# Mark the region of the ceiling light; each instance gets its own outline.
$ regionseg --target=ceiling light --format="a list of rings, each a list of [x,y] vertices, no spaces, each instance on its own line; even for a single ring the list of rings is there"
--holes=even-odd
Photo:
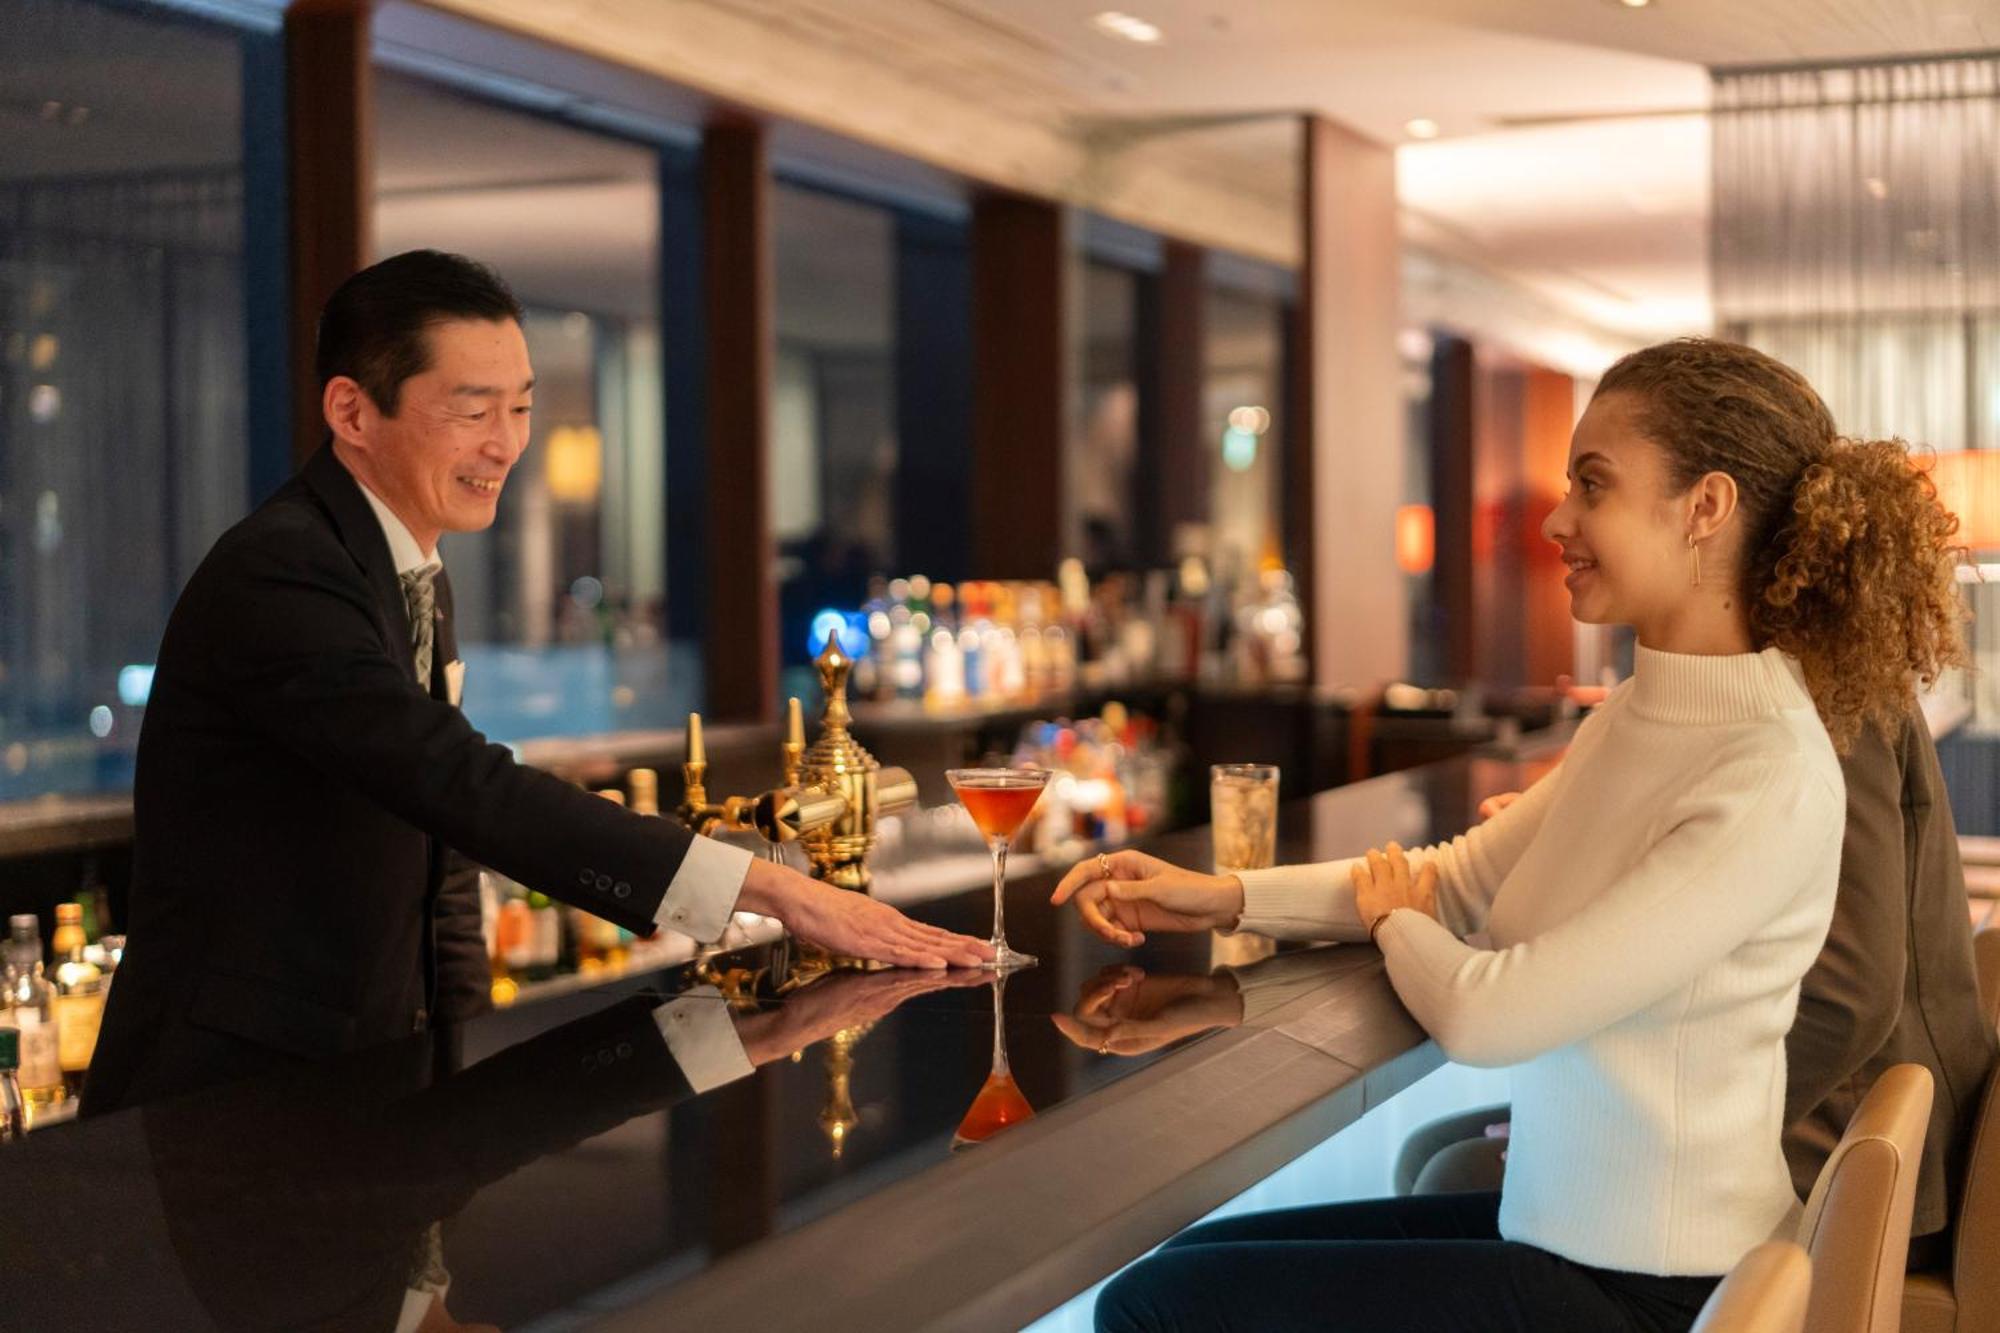
[[[1119,11],[1109,10],[1098,13],[1092,21],[1100,30],[1110,35],[1141,44],[1156,44],[1162,40],[1163,34],[1158,26],[1141,18]]]
[[[1412,138],[1422,140],[1434,139],[1440,134],[1440,128],[1437,122],[1428,118],[1417,118],[1407,121],[1404,127],[1406,133]]]
[[[1651,0],[1618,0],[1625,8],[1636,9],[1645,8],[1650,4]]]

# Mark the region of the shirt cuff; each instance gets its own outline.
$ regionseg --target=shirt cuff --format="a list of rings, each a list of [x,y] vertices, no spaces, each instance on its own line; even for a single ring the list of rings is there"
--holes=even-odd
[[[698,834],[692,841],[653,918],[659,927],[690,936],[701,943],[711,943],[719,939],[731,921],[732,913],[753,858],[750,852]]]
[[[754,1069],[737,1034],[729,1007],[715,987],[703,985],[654,1011],[654,1018],[669,1053],[697,1095],[752,1074]]]

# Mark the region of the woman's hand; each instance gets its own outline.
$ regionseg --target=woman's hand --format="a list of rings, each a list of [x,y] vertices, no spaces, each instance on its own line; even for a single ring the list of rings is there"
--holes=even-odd
[[[1102,1054],[1141,1055],[1194,1034],[1241,1025],[1243,1008],[1237,983],[1231,974],[1150,976],[1135,966],[1112,966],[1086,985],[1073,1014],[1052,1014],[1053,1025],[1077,1046]]]
[[[1091,930],[1109,942],[1129,948],[1144,942],[1146,930],[1194,932],[1212,929],[1233,929],[1243,913],[1243,888],[1237,877],[1204,874],[1180,868],[1152,856],[1129,850],[1095,856],[1074,866],[1053,892],[1051,902],[1058,907],[1074,899],[1080,917]]]
[[[1410,908],[1436,919],[1436,869],[1428,862],[1413,875],[1404,851],[1397,843],[1390,842],[1385,849],[1372,849],[1350,868],[1355,891],[1357,912],[1372,936],[1376,924],[1390,912],[1399,908]]]
[[[1519,799],[1523,793],[1517,791],[1503,793],[1490,797],[1481,802],[1478,808],[1479,818],[1483,821],[1491,819]]]

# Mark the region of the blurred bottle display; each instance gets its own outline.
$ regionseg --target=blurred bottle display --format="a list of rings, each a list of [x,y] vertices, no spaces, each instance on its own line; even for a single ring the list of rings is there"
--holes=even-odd
[[[20,1032],[12,1027],[0,1025],[0,1143],[21,1138],[27,1131],[27,1109],[19,1077],[20,1053]]]
[[[79,1096],[99,1035],[106,996],[105,975],[100,967],[86,958],[86,935],[83,903],[61,903],[56,910],[57,927],[51,942],[56,960],[54,1004],[58,1038],[58,1059],[68,1095]]]
[[[5,982],[7,1007],[0,1020],[18,1031],[20,1050],[19,1078],[30,1125],[39,1113],[67,1099],[60,1061],[54,1005],[54,989],[45,978],[38,919],[31,913],[10,917],[10,932],[5,948]]]
[[[938,711],[970,703],[1026,703],[1053,694],[1158,682],[1251,685],[1301,682],[1305,677],[1304,618],[1290,574],[1276,564],[1241,572],[1232,563],[1219,570],[1196,555],[1170,569],[1108,574],[1092,584],[1078,560],[1064,560],[1054,582],[968,580],[957,585],[934,584],[922,576],[871,580],[869,598],[849,620],[861,648],[850,689],[857,699],[918,701]]]

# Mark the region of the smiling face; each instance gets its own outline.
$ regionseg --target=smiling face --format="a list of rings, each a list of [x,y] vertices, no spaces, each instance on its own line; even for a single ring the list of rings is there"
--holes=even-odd
[[[1574,430],[1569,461],[1569,491],[1543,524],[1543,534],[1562,548],[1573,615],[1586,624],[1657,625],[1670,622],[1689,599],[1691,590],[1687,538],[1696,525],[1692,492],[1672,493],[1665,451],[1640,434],[1631,397],[1613,392],[1594,399]]]
[[[326,387],[323,407],[344,464],[395,512],[426,552],[434,549],[439,533],[480,531],[494,523],[503,482],[528,445],[534,374],[521,328],[515,321],[451,320],[433,324],[425,332],[428,368],[402,382],[393,416],[384,414],[355,380],[336,376]]]

